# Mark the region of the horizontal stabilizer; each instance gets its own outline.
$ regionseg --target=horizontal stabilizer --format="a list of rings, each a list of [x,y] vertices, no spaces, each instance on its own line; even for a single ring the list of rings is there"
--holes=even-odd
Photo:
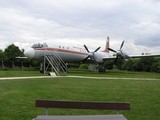
[[[22,57],[19,56],[15,58],[23,59],[27,59],[29,57]]]

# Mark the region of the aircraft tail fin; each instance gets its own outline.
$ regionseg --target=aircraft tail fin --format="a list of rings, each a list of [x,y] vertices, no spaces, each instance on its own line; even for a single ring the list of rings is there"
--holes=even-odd
[[[108,51],[109,45],[109,37],[108,35],[106,42],[105,50],[101,52],[105,52],[109,53],[109,49]]]

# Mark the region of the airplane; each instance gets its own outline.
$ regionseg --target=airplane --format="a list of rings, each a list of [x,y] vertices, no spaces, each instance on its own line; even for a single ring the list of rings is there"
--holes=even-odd
[[[124,42],[123,40],[120,46],[120,49],[116,51],[109,47],[109,37],[107,37],[105,48],[105,50],[101,51],[99,51],[101,47],[96,48],[98,49],[93,50],[89,50],[87,46],[85,45],[80,45],[65,43],[56,41],[48,40],[41,41],[33,44],[31,48],[29,48],[24,51],[24,55],[28,58],[35,60],[40,61],[42,65],[41,64],[41,68],[42,70],[42,66],[46,63],[42,63],[45,61],[44,58],[45,56],[49,55],[54,57],[58,55],[59,58],[65,63],[80,63],[91,62],[96,64],[97,65],[101,65],[108,60],[115,60],[114,63],[116,63],[117,59],[120,58],[128,59],[133,58],[152,57],[160,57],[160,55],[128,55],[124,52],[123,52],[122,48],[124,44]],[[115,52],[116,56],[112,56],[112,58],[109,54],[109,51]],[[102,71],[106,71],[104,67],[100,67],[100,69],[104,68]],[[57,64],[59,63],[54,63]]]

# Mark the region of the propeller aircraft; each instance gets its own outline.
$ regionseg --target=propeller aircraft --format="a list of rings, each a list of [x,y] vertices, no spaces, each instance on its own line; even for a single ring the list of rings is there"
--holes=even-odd
[[[65,63],[80,63],[91,62],[96,64],[97,65],[101,65],[108,60],[114,60],[114,63],[116,63],[117,59],[121,57],[125,59],[135,58],[148,57],[160,57],[160,54],[150,55],[128,55],[124,52],[123,52],[122,48],[124,44],[124,42],[123,40],[120,46],[120,49],[118,50],[117,51],[109,47],[109,37],[107,37],[106,46],[105,45],[105,50],[101,51],[100,50],[101,47],[96,48],[98,49],[93,50],[89,50],[87,46],[85,45],[78,45],[66,43],[60,42],[54,42],[51,40],[46,40],[38,42],[32,45],[32,47],[27,49],[24,51],[24,55],[28,58],[39,61],[43,64],[44,60],[44,58],[46,55],[48,53],[52,56],[55,56],[55,52],[64,62]],[[109,51],[116,53],[116,56],[112,56],[112,58],[109,54]],[[46,52],[47,50],[48,52]]]

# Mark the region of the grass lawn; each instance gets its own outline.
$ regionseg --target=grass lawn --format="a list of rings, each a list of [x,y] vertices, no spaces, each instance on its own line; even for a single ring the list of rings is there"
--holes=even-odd
[[[44,74],[40,74],[39,71],[25,71],[21,70],[23,71],[0,71],[0,77],[22,77],[27,76],[25,77],[30,76],[44,76]]]
[[[64,77],[55,77],[57,78],[30,79],[8,80],[0,80],[0,120],[30,120],[38,115],[45,115],[45,108],[35,108],[35,99],[58,100],[83,101],[121,102],[130,102],[131,106],[131,110],[127,111],[119,111],[129,120],[159,120],[160,116],[159,111],[160,113],[160,80],[126,80],[96,79],[78,78]],[[152,73],[144,73],[120,71],[109,71],[105,74],[98,74],[97,72],[89,71],[82,71],[76,70],[78,71],[69,70],[68,75],[72,75],[92,76],[113,77],[126,78],[147,78],[160,79],[160,74]],[[49,115],[95,115],[116,114],[116,111],[102,110],[88,110],[66,109],[49,109]],[[44,75],[37,72],[37,71],[0,71],[0,77],[17,76],[29,76]]]
[[[135,72],[127,71],[111,70],[107,70],[105,74],[101,73],[96,72],[98,71],[81,70],[80,69],[74,70],[70,69],[72,70],[69,70],[68,75],[73,75],[78,76],[76,75],[82,76],[86,76],[101,77],[107,77],[122,78],[147,78],[160,79],[160,74],[158,73],[141,72]]]

